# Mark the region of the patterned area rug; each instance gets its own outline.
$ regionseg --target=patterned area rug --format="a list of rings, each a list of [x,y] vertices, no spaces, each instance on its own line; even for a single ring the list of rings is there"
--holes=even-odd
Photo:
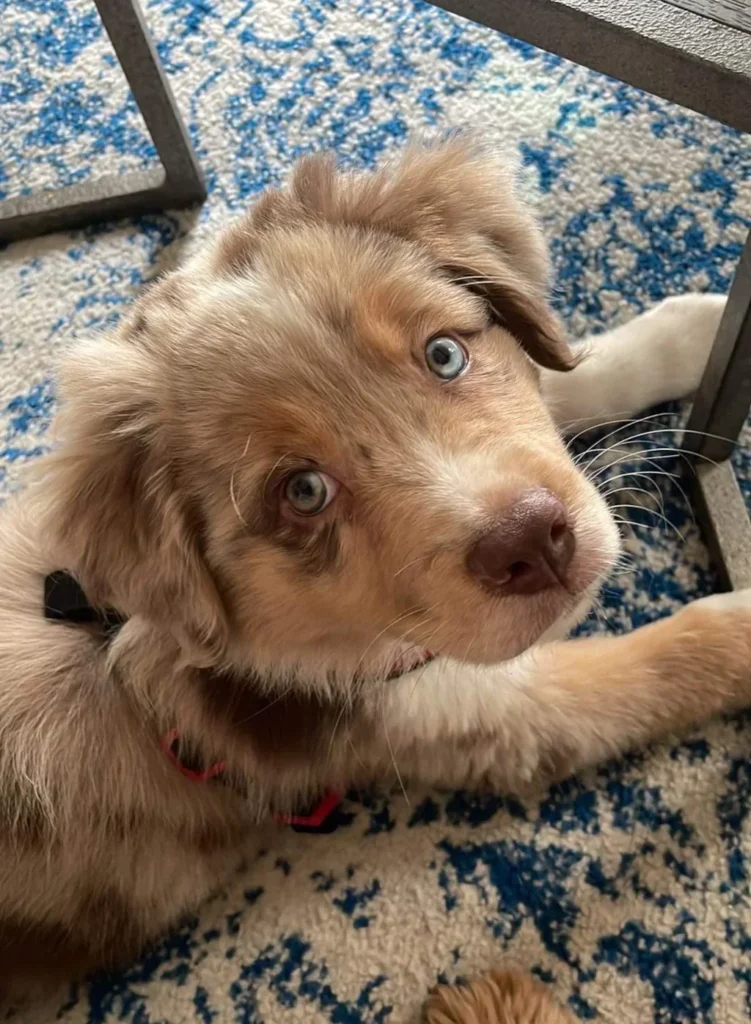
[[[393,1024],[414,1020],[428,987],[503,962],[517,962],[551,984],[581,1018],[624,1024],[746,1021],[751,1013],[751,854],[749,722],[721,722],[553,789],[536,804],[457,793],[348,799],[332,836],[303,836],[271,827],[247,867],[189,922],[115,979],[98,979],[23,1020],[75,1022]],[[330,146],[350,165],[371,166],[414,133],[431,135],[453,126],[477,126],[519,163],[519,173],[547,228],[557,271],[556,303],[575,335],[624,320],[667,293],[726,289],[751,217],[751,145],[746,137],[522,44],[458,21],[417,0],[149,0],[147,16],[210,184],[210,200],[200,214],[156,216],[13,245],[0,253],[0,491],[18,487],[23,467],[42,452],[55,405],[53,371],[57,354],[71,339],[113,323],[144,281],[175,262],[186,242],[223,223],[284,174],[299,153]],[[89,0],[0,0],[0,192],[11,194],[153,162],[153,152]],[[677,409],[632,430],[653,461],[629,467],[650,474],[620,492],[634,568],[606,588],[601,614],[583,628],[620,631],[660,616],[714,586],[708,560],[681,493],[687,470],[669,450]],[[745,481],[751,473],[743,450],[736,458]]]

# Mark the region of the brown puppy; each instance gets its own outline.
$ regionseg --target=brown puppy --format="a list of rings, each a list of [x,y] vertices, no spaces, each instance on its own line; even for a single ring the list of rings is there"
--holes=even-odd
[[[241,855],[256,822],[329,788],[402,774],[431,784],[512,786],[572,770],[688,721],[747,702],[751,693],[751,604],[747,595],[704,601],[631,636],[555,643],[583,613],[619,554],[618,534],[604,502],[567,453],[553,417],[594,421],[692,390],[701,371],[723,304],[713,296],[672,300],[616,332],[579,366],[545,300],[547,265],[540,233],[496,162],[455,141],[438,149],[408,152],[398,167],[369,176],[339,176],[325,158],[303,161],[286,191],[273,191],[211,247],[149,290],[115,334],[74,348],[64,366],[59,445],[34,485],[3,511],[0,533],[0,989],[21,986],[55,970],[63,977],[131,954],[199,901]],[[43,579],[58,569],[74,574],[91,606],[111,609],[120,629],[45,620]],[[202,772],[221,761],[221,776],[199,783],[178,770],[167,749],[176,737]],[[642,375],[623,372],[633,358],[641,360]]]

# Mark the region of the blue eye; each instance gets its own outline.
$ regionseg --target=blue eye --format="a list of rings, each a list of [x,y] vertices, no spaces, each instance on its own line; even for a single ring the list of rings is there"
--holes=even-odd
[[[336,495],[337,489],[336,481],[324,473],[312,470],[295,472],[288,479],[285,488],[285,497],[290,506],[298,515],[307,516],[314,516],[320,514],[330,503]]]
[[[426,360],[429,370],[442,380],[447,381],[457,378],[465,369],[470,361],[466,351],[460,343],[450,336],[439,336],[431,339],[427,344],[425,350]]]

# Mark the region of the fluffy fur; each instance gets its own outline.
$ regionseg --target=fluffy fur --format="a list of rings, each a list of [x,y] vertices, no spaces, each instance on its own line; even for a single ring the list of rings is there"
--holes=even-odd
[[[576,1024],[576,1019],[552,999],[545,988],[526,976],[502,970],[495,970],[464,985],[456,986],[439,986],[425,1005],[424,1024]]]
[[[751,609],[745,597],[731,607],[702,602],[631,636],[555,643],[584,612],[619,554],[618,532],[600,495],[570,459],[558,428],[569,420],[596,422],[696,387],[724,302],[709,296],[671,300],[600,341],[588,359],[571,349],[546,301],[548,265],[540,232],[497,162],[456,140],[439,148],[409,151],[398,165],[369,176],[339,175],[327,159],[306,159],[283,191],[272,191],[214,244],[148,290],[114,334],[75,347],[63,366],[59,442],[34,483],[2,512],[0,537],[0,987],[6,994],[55,973],[64,978],[128,957],[200,900],[241,857],[256,823],[327,788],[401,777],[448,785],[514,787],[560,775],[696,718],[748,702]],[[490,595],[467,571],[467,550],[490,529],[500,530],[516,496],[538,486],[553,492],[564,505],[577,545],[564,582],[532,595]],[[118,609],[128,620],[111,644],[98,630],[51,623],[42,617],[43,575],[58,568],[75,573],[92,602]],[[181,776],[159,748],[159,737],[175,727],[198,759],[228,763],[222,780],[199,785]],[[286,499],[290,474],[311,468],[325,473],[337,493],[320,515],[299,517]],[[467,373],[443,384],[425,366],[426,340],[449,331],[470,353]],[[388,681],[389,669],[427,646],[439,656],[430,665]],[[682,371],[666,389],[661,369],[678,363]],[[631,358],[640,358],[642,375],[620,373]]]

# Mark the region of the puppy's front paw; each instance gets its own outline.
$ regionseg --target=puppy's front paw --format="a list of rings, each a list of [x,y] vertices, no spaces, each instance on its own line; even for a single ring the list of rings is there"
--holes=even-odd
[[[574,1024],[575,1018],[554,1000],[545,988],[529,976],[510,971],[496,970],[460,986],[439,986],[431,995],[425,1007],[423,1021],[427,1024]]]
[[[708,596],[693,602],[685,607],[676,617],[680,628],[678,638],[680,651],[675,652],[684,664],[684,672],[688,680],[694,680],[704,674],[715,681],[717,693],[727,700],[727,709],[751,704],[751,588]]]
[[[714,594],[694,602],[691,607],[700,608],[710,612],[735,616],[739,613],[741,617],[747,616],[751,625],[751,589],[744,589]]]
[[[675,388],[675,398],[684,398],[694,393],[700,382],[726,303],[725,296],[713,294],[688,294],[664,299],[646,314],[645,321],[649,323],[650,333],[660,347],[663,366],[672,371]]]

